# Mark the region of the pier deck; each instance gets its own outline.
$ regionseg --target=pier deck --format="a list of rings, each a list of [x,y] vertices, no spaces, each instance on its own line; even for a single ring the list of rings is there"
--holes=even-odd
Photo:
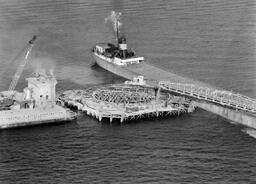
[[[88,115],[95,117],[100,121],[104,118],[108,118],[111,123],[113,119],[118,119],[121,123],[126,120],[138,119],[146,117],[151,117],[166,116],[176,114],[178,115],[183,113],[192,112],[194,109],[190,99],[184,97],[180,97],[164,92],[157,92],[154,88],[145,86],[122,84],[114,84],[116,85],[101,86],[95,87],[91,89],[90,88],[82,90],[70,90],[65,92],[59,96],[59,101],[66,106],[70,107],[71,106],[75,107],[79,110],[83,111]]]
[[[95,58],[99,66],[119,76],[121,76],[130,80],[140,75],[144,76],[147,83],[152,86],[157,87],[162,84],[163,88],[171,92],[177,92],[178,89],[171,84],[183,84],[183,87],[188,84],[198,89],[205,89],[209,89],[211,95],[207,94],[207,90],[200,98],[201,92],[182,91],[178,91],[178,94],[189,96],[195,98],[193,97],[197,96],[196,101],[197,106],[205,110],[219,115],[227,119],[243,125],[251,127],[256,129],[256,123],[255,100],[240,94],[229,94],[230,92],[226,91],[224,97],[220,94],[225,91],[218,88],[205,83],[201,82],[188,78],[180,76],[174,73],[169,72],[151,65],[144,62],[137,64],[130,65],[123,67],[117,66],[111,63]],[[165,82],[172,85],[165,86],[160,82]],[[213,92],[217,90],[217,93]],[[226,112],[229,111],[229,113]]]

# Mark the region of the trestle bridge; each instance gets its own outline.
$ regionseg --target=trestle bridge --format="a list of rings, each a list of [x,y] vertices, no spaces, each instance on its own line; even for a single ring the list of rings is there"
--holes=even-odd
[[[180,83],[174,83],[166,81],[160,81],[159,83],[159,87],[163,89],[183,95],[194,98],[195,99],[203,101],[211,102],[234,109],[254,113],[256,112],[256,100],[246,96],[237,93],[233,93],[229,91],[213,89],[192,84]]]
[[[227,119],[234,123],[242,124],[242,125],[256,129],[256,100],[252,98],[236,93],[230,91],[220,90],[199,85],[195,84],[168,82],[170,81],[159,81],[158,85],[159,89],[163,89],[171,92],[192,98],[195,106],[218,115]]]

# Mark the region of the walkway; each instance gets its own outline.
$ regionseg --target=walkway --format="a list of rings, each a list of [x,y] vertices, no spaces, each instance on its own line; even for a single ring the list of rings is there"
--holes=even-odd
[[[218,90],[216,89],[199,86],[193,84],[179,83],[174,83],[166,81],[160,81],[159,83],[159,87],[166,90],[191,97],[193,97],[200,100],[212,102],[225,106],[226,106],[239,110],[241,110],[255,113],[256,111],[256,100],[240,94],[229,92],[231,91]]]

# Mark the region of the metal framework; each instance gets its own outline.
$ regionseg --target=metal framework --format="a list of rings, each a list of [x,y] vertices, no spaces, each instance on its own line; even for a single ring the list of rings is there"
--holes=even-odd
[[[156,97],[156,89],[142,86],[127,85],[125,84],[116,85],[97,87],[88,88],[84,90],[71,90],[63,92],[58,98],[58,102],[64,106],[65,106],[86,112],[88,115],[96,117],[100,121],[104,118],[108,118],[111,124],[113,119],[119,119],[121,123],[126,120],[130,120],[142,118],[153,117],[162,117],[170,115],[179,115],[183,113],[192,112],[194,109],[194,107],[187,98],[175,96],[169,93],[159,92],[159,98]]]
[[[148,93],[142,92],[136,92],[120,90],[111,90],[105,89],[103,90],[98,90],[93,93],[93,97],[98,100],[119,104],[120,103],[148,103],[154,99],[155,99],[155,97],[147,94]]]
[[[29,42],[26,46],[26,51],[24,57],[24,58],[20,63],[18,68],[13,77],[9,87],[8,91],[13,91],[15,88],[23,71],[25,67],[28,62],[28,57],[34,45],[34,41],[36,40],[36,36],[34,36]]]
[[[204,87],[198,86],[192,84],[178,83],[173,83],[166,81],[160,81],[159,83],[159,87],[166,90],[174,92],[180,94],[196,98],[197,99],[213,102],[222,105],[230,107],[241,110],[255,113],[256,111],[256,100],[246,96],[240,94],[229,92],[231,91],[218,90]]]

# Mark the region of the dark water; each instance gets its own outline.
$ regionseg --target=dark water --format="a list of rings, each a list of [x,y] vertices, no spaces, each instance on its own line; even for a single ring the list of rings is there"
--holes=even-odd
[[[42,67],[49,68],[55,67],[55,72],[59,81],[58,90],[81,88],[91,84],[118,82],[123,80],[97,67],[92,67],[93,61],[90,55],[90,48],[96,43],[114,39],[112,32],[104,23],[104,19],[111,10],[122,11],[128,42],[139,53],[147,58],[147,62],[170,71],[215,85],[227,89],[234,90],[255,98],[256,94],[255,86],[256,17],[255,10],[256,6],[253,0],[244,1],[240,0],[171,0],[154,1],[150,0],[134,1],[108,0],[104,1],[98,0],[60,0],[50,1],[28,0],[24,1],[16,0],[0,0],[0,35],[1,77],[0,90],[6,90],[19,61],[11,62],[15,56],[24,46],[27,41],[36,33],[39,38],[30,58],[40,58],[36,60],[31,60],[25,71],[17,88],[22,89],[26,84],[22,81],[41,63]],[[52,126],[42,126],[11,130],[0,131],[0,183],[6,184],[11,183],[226,183],[256,183],[256,146],[255,131],[236,126],[214,115],[198,109],[194,114],[169,119],[143,120],[121,125],[115,124],[111,127],[107,124],[100,125],[92,118],[81,116],[76,123]]]

